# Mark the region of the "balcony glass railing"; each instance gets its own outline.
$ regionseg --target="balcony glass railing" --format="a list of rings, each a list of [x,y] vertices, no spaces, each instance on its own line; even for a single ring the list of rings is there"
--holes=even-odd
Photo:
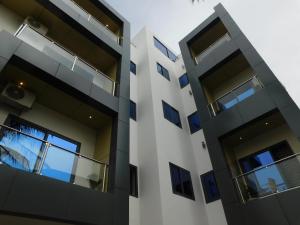
[[[207,56],[216,49],[225,43],[231,40],[231,38],[229,34],[227,32],[225,35],[220,38],[199,54],[195,57],[195,61],[197,65],[198,64]]]
[[[115,82],[103,73],[98,70],[86,62],[82,59],[81,59],[69,50],[58,44],[53,41],[47,37],[44,36],[32,28],[27,24],[23,24],[18,30],[15,35],[20,39],[35,48],[62,64],[73,71],[83,75],[92,80],[94,84],[100,87],[109,93],[114,95],[115,89]]]
[[[261,83],[257,78],[256,76],[255,76],[245,82],[234,88],[230,91],[225,94],[224,95],[208,105],[209,110],[211,114],[211,116],[215,117],[217,115],[221,112],[226,110],[234,106],[240,102],[255,94],[255,93],[263,87]]]
[[[262,198],[300,187],[300,153],[298,153],[282,159],[268,165],[260,167],[248,172],[234,178],[234,181],[237,186],[242,202],[244,203],[250,200]]]
[[[38,138],[34,136],[4,125],[0,125],[0,164],[2,164],[25,171],[49,177],[55,179],[93,189],[105,192],[107,188],[108,176],[108,164],[100,162],[94,159],[92,159],[80,154],[60,147]]]
[[[81,18],[82,17],[83,18],[98,29],[102,31],[112,39],[118,43],[121,44],[120,40],[122,40],[119,37],[110,30],[102,23],[95,18],[75,2],[71,0],[61,0],[65,3],[70,7],[72,8],[72,10],[79,14]],[[72,2],[71,3],[71,4],[68,3]]]

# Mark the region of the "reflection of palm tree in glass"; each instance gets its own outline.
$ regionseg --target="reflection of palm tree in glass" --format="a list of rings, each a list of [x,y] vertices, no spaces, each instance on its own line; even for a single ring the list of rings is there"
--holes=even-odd
[[[1,135],[0,146],[7,151],[10,152],[10,157],[2,158],[1,156],[1,160],[5,163],[13,167],[16,167],[16,160],[20,164],[24,163],[26,159],[26,163],[25,164],[29,165],[23,165],[23,169],[28,171],[33,172],[37,161],[38,156],[43,146],[43,142],[20,133],[8,130],[3,130]],[[43,138],[46,134],[33,128],[27,127],[20,125],[20,131],[26,134],[39,138]]]

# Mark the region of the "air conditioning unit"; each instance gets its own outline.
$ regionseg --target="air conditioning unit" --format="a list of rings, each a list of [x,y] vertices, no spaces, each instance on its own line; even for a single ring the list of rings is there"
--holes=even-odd
[[[24,88],[20,86],[15,84],[10,83],[6,85],[2,92],[0,97],[1,101],[9,105],[18,109],[28,109],[32,108],[32,106],[36,98],[34,94],[29,91],[25,90]]]
[[[28,24],[32,28],[38,32],[43,35],[46,35],[48,31],[48,28],[32,17],[27,17],[26,19],[25,17],[24,24]]]

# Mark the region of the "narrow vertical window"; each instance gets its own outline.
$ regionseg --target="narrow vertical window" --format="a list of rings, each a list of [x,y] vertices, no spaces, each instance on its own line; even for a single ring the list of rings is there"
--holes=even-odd
[[[138,197],[138,180],[137,167],[133,165],[130,165],[130,195],[136,197]]]
[[[170,81],[170,78],[168,70],[158,63],[157,64],[157,69],[158,73],[159,73],[168,80]]]
[[[195,133],[196,132],[201,129],[200,116],[199,118],[198,112],[194,112],[194,113],[188,116],[188,120],[191,134]]]
[[[134,120],[136,120],[136,103],[131,100],[130,101],[130,118]]]
[[[216,181],[215,176],[213,171],[210,171],[202,175],[201,176],[201,180],[203,188],[204,193],[205,195],[206,203],[209,203],[220,199],[220,195],[218,187]]]
[[[134,74],[136,75],[136,64],[131,61],[130,64],[130,71]]]
[[[189,80],[187,74],[186,73],[184,74],[180,77],[179,78],[180,87],[183,88],[189,84]]]
[[[165,102],[163,100],[162,102],[163,110],[164,114],[164,118],[171,122],[177,126],[181,128],[182,128],[179,112],[171,106]]]

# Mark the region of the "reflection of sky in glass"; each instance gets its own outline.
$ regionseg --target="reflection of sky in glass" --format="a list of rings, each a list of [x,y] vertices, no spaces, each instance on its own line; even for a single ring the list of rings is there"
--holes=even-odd
[[[283,187],[282,185],[284,182],[280,173],[278,170],[276,165],[273,165],[267,168],[261,169],[255,172],[255,175],[259,186],[263,189],[269,189],[269,180],[270,178],[273,179],[276,184],[277,187],[282,186],[281,188],[285,189],[285,184]],[[255,157],[262,165],[267,165],[274,162],[274,161],[270,152],[268,151],[267,151],[260,154]]]
[[[42,170],[42,174],[46,176],[52,177],[63,181],[69,182],[72,174],[72,171],[75,157],[76,157],[74,154],[70,153],[59,148],[53,147],[49,147],[44,166],[43,166]],[[72,152],[76,152],[77,148],[77,145],[71,142],[56,136],[52,135],[48,135],[47,140],[49,142],[60,147],[68,150]]]

